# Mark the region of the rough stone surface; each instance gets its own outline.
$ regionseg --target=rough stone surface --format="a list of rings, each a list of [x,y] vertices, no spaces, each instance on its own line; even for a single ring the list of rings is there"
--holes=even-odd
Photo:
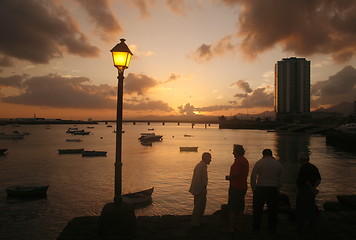
[[[256,233],[249,231],[253,220],[251,215],[246,216],[246,230],[242,232],[238,232],[234,234],[229,234],[222,231],[225,227],[223,223],[224,221],[219,211],[215,214],[206,216],[207,224],[197,229],[190,228],[190,220],[191,216],[175,216],[171,215],[157,216],[145,216],[137,217],[137,223],[135,233],[129,236],[100,236],[98,233],[98,217],[92,216],[75,218],[69,222],[57,240],[77,240],[81,239],[92,240],[144,240],[151,239],[160,240],[171,239],[175,240],[188,239],[220,240],[229,239],[285,239],[290,240],[299,239],[308,240],[306,239],[335,240],[352,240],[356,239],[356,211],[321,211],[318,216],[318,223],[315,232],[297,233],[295,230],[295,221],[291,220],[286,216],[280,215],[278,227],[276,233],[269,233],[265,227],[267,216],[263,217],[263,226],[260,232]]]

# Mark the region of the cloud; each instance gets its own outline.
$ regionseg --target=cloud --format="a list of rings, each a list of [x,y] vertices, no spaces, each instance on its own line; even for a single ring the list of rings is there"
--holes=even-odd
[[[155,100],[145,99],[139,100],[135,98],[133,99],[128,99],[124,104],[124,109],[130,110],[145,111],[149,111],[156,110],[164,112],[171,112],[175,110],[172,108],[166,103],[160,100]]]
[[[356,69],[351,66],[346,66],[341,70],[334,75],[330,76],[328,80],[318,82],[311,86],[311,94],[313,98],[312,103],[315,106],[327,104],[332,104],[339,103],[345,101],[349,101],[351,102],[355,101],[356,95]]]
[[[0,90],[3,87],[11,87],[20,88],[22,85],[23,76],[17,75],[12,75],[14,76],[6,77],[0,77]]]
[[[137,93],[135,94],[142,95],[148,91],[149,89],[154,87],[158,85],[158,82],[152,78],[147,76],[148,75],[139,74],[129,73],[127,77],[125,78],[124,83],[124,89],[125,93],[130,94]]]
[[[56,5],[51,1],[41,1],[29,0],[25,1],[17,0],[2,0],[0,3],[0,30],[1,34],[0,43],[0,59],[7,59],[7,65],[9,66],[9,59],[12,58],[43,64],[54,58],[61,57],[64,53],[68,53],[85,57],[95,57],[100,53],[98,48],[90,44],[86,36],[80,31],[76,22],[71,18],[66,10],[60,6]]]
[[[218,42],[219,43],[209,45],[205,44],[203,44],[194,51],[187,56],[197,61],[198,62],[205,62],[210,60],[214,57],[219,56],[221,56],[227,53],[233,53],[236,51],[233,49],[237,48],[233,42],[233,37],[231,36],[227,36],[223,38]]]
[[[115,17],[111,12],[109,4],[109,0],[77,0],[83,8],[88,14],[96,26],[94,30],[99,31],[99,35],[103,40],[108,41],[112,40],[117,34],[122,32],[122,29]]]
[[[162,84],[168,83],[171,82],[178,80],[181,76],[179,74],[171,73],[167,80],[162,82]]]
[[[76,108],[95,109],[99,108],[112,109],[116,107],[116,93],[115,88],[106,84],[98,85],[88,85],[89,79],[82,77],[72,77],[72,78],[60,76],[55,74],[51,74],[46,76],[32,77],[27,79],[23,77],[19,79],[18,75],[10,78],[14,78],[17,82],[21,81],[22,85],[17,84],[16,86],[23,90],[22,94],[15,96],[10,96],[2,98],[2,102],[16,104],[62,108]]]
[[[197,109],[194,106],[189,103],[187,103],[187,104],[179,106],[178,105],[179,112],[183,115],[191,116],[196,114],[193,112]]]
[[[167,0],[166,3],[167,5],[173,12],[183,16],[187,15],[186,14],[186,8],[187,8],[185,0],[178,0],[180,1],[174,0]]]
[[[266,88],[257,88],[250,94],[245,97],[242,101],[239,107],[243,108],[248,107],[252,108],[253,107],[262,107],[273,108],[274,104],[274,94],[272,93],[268,93],[264,90],[266,90]]]
[[[228,36],[219,41],[219,43],[207,45],[203,44],[196,50],[197,56],[204,57],[199,60],[210,60],[217,55],[225,54],[234,50],[239,50],[249,59],[253,60],[260,54],[277,46],[296,55],[306,56],[310,56],[314,54],[331,54],[335,62],[345,62],[351,59],[355,55],[356,49],[356,34],[355,30],[356,14],[356,5],[354,0],[347,1],[333,0],[324,1],[318,0],[271,0],[267,1],[253,0],[222,0],[230,8],[235,6],[239,7],[237,18],[237,25],[236,34],[232,37]],[[215,45],[217,45],[224,40],[228,43],[227,47],[221,48],[219,54],[213,50]],[[234,39],[241,39],[239,45],[232,44]]]
[[[148,9],[148,5],[151,4],[147,1],[143,0],[132,0],[128,2],[133,5],[133,6],[138,8],[142,17],[146,17],[150,16],[150,15],[147,9]]]
[[[242,90],[247,93],[251,93],[253,90],[250,88],[249,83],[243,80],[238,80],[236,83],[232,84],[232,86],[236,86]]]

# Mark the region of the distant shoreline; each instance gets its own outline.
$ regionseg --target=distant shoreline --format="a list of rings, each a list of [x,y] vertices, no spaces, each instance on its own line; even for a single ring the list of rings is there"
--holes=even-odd
[[[98,124],[98,122],[97,121],[93,121],[75,120],[70,120],[52,119],[9,119],[5,120],[0,120],[0,125],[4,125],[23,124]]]

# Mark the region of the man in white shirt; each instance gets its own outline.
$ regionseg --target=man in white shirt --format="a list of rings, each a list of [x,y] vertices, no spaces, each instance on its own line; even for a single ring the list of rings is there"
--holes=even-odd
[[[253,231],[259,231],[263,214],[263,209],[265,202],[267,205],[269,217],[268,222],[268,227],[271,232],[275,232],[277,226],[278,216],[278,196],[281,185],[282,170],[282,166],[272,155],[272,151],[269,149],[264,149],[262,153],[264,157],[255,163],[251,175],[251,185],[253,192]]]
[[[211,163],[211,154],[205,151],[202,155],[202,160],[195,166],[191,184],[189,192],[193,194],[194,198],[194,207],[192,215],[191,224],[192,227],[199,227],[203,221],[203,217],[206,205],[207,188],[208,180],[207,166]]]

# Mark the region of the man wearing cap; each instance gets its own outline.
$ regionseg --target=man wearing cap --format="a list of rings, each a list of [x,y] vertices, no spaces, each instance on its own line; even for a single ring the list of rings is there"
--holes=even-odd
[[[211,161],[211,154],[205,151],[202,155],[202,160],[195,166],[191,184],[189,192],[193,194],[194,198],[194,207],[191,222],[191,226],[195,228],[200,226],[203,222],[203,217],[206,205],[207,188],[208,182],[208,178],[207,167]]]
[[[305,224],[307,219],[309,220],[307,230],[312,231],[314,230],[315,224],[316,211],[315,198],[318,192],[317,188],[321,181],[321,177],[318,168],[314,165],[309,162],[309,157],[304,151],[297,156],[301,165],[298,175],[297,180],[297,186],[296,207],[297,227],[297,231],[304,231]]]

